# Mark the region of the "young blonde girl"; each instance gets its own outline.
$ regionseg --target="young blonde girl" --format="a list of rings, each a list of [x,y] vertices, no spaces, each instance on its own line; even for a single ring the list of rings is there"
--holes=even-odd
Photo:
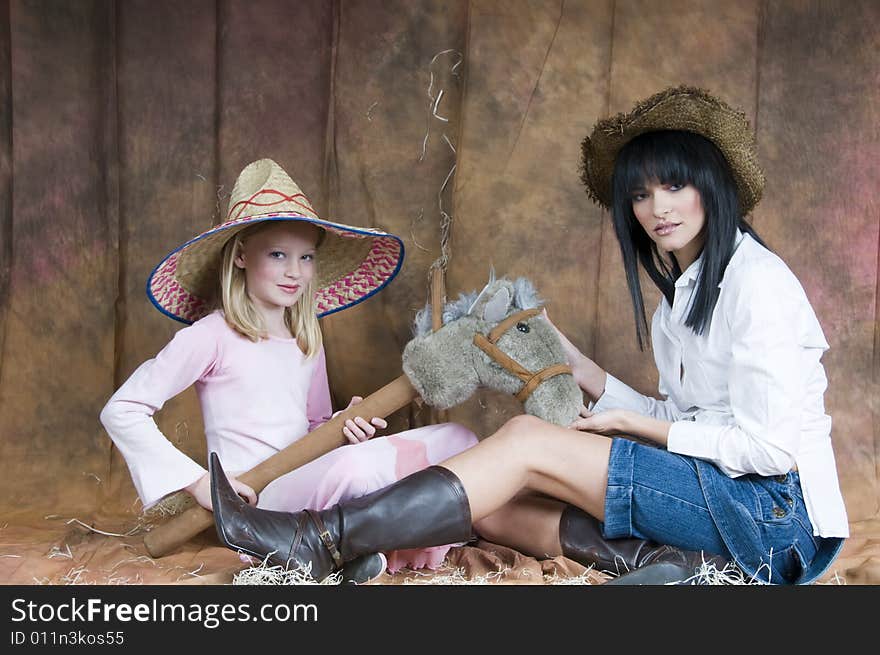
[[[155,357],[142,364],[112,396],[101,413],[101,421],[126,462],[145,510],[172,492],[187,490],[203,508],[212,508],[207,470],[175,447],[160,431],[152,417],[168,399],[194,384],[202,407],[208,451],[218,451],[230,465],[230,485],[250,504],[265,509],[290,511],[318,509],[379,489],[408,474],[438,462],[477,443],[474,434],[458,424],[440,424],[373,439],[377,430],[388,426],[381,417],[355,417],[342,428],[349,443],[273,481],[259,494],[235,478],[330,419],[332,410],[319,317],[359,303],[386,286],[400,269],[404,249],[396,235],[319,220],[299,188],[275,162],[264,159],[248,165],[241,173],[231,196],[227,220],[172,252],[151,273],[147,295],[164,314],[187,323]],[[448,546],[386,553],[388,569],[438,567],[448,550]],[[385,554],[369,553],[346,568],[345,578],[359,582],[378,576],[386,567]],[[354,396],[349,406],[362,400]]]

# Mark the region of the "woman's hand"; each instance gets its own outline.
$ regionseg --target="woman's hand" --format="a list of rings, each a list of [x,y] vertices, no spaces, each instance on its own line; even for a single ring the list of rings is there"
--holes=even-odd
[[[377,428],[382,429],[387,428],[387,422],[383,419],[379,417],[373,417],[369,422],[360,416],[357,416],[352,419],[346,420],[345,425],[342,430],[347,439],[353,444],[361,443],[373,437],[376,433]],[[358,404],[364,399],[359,396],[353,396],[349,405],[346,409]]]
[[[606,380],[606,372],[577,348],[555,325],[550,319],[545,307],[541,313],[547,322],[556,333],[563,348],[568,363],[571,367],[574,378],[579,387],[589,395],[595,402],[604,392]]]
[[[580,417],[570,424],[570,428],[607,436],[612,436],[621,434],[640,437],[664,446],[667,444],[671,422],[642,415],[629,410],[615,409],[594,413],[581,406]]]
[[[542,311],[543,317],[556,333],[563,347],[566,357],[568,363],[573,367],[579,364],[581,360],[586,357],[558,328],[550,319],[545,307]]]
[[[582,405],[579,418],[570,424],[570,428],[602,435],[609,436],[632,432],[632,425],[636,422],[632,418],[639,418],[636,413],[626,410],[615,409],[594,413]]]
[[[212,510],[210,482],[209,474],[205,473],[202,477],[184,489],[193,496],[197,503],[205,509]],[[227,477],[234,490],[249,504],[253,506],[257,504],[257,495],[253,488],[244,483],[239,481],[233,476],[239,473],[234,474],[230,473]]]

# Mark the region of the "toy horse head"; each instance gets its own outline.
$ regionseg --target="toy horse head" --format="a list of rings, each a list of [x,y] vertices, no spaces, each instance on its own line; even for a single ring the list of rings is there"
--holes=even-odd
[[[540,301],[531,282],[523,277],[513,281],[503,278],[496,280],[493,275],[480,293],[461,294],[458,300],[444,306],[441,328],[432,333],[430,304],[416,315],[415,336],[403,350],[403,370],[427,404],[443,409],[465,402],[479,387],[489,387],[514,395],[522,401],[526,412],[559,425],[568,425],[577,417],[584,398],[567,365],[563,348],[554,330],[541,313]]]

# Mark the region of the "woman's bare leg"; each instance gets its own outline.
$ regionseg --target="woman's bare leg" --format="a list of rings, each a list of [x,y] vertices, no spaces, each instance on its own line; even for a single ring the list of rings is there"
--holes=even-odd
[[[470,449],[442,462],[441,466],[454,472],[464,487],[469,498],[472,520],[476,522],[499,509],[523,490],[538,492],[578,506],[600,520],[604,520],[604,507],[611,439],[554,425],[530,415],[520,415],[510,420],[495,433]]]
[[[566,504],[558,500],[530,492],[526,492],[516,497],[491,514],[478,521],[474,526],[477,533],[486,540],[513,548],[525,554],[540,558],[551,558],[563,554],[559,538],[559,527],[561,515]]]

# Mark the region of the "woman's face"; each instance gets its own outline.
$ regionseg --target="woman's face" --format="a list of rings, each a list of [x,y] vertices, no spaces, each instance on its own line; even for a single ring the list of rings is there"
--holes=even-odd
[[[315,274],[315,252],[319,229],[308,223],[293,221],[280,221],[269,227],[261,230],[245,239],[241,251],[234,261],[235,265],[245,271],[247,292],[259,311],[265,314],[280,311],[295,304]]]
[[[699,191],[691,185],[662,184],[658,182],[646,182],[644,187],[634,189],[632,193],[632,205],[635,216],[650,238],[656,243],[658,250],[674,254],[678,263],[683,271],[697,258],[702,249],[705,238],[703,229],[705,225],[705,216]]]

